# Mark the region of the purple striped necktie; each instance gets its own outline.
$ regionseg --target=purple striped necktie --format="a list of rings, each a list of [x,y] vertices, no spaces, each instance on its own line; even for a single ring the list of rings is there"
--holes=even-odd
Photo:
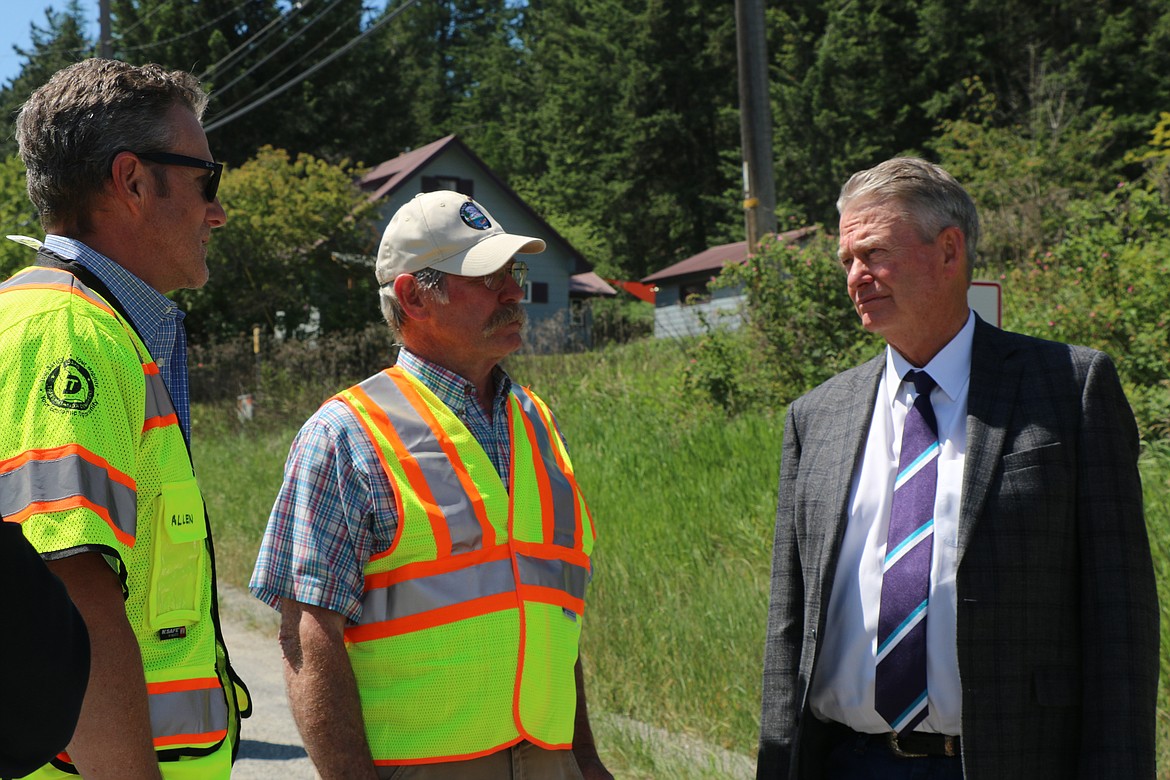
[[[904,423],[898,469],[892,502],[883,573],[877,640],[878,645],[875,684],[875,708],[895,732],[910,731],[928,715],[926,633],[939,447],[936,420],[929,396],[936,382],[924,371],[912,371],[904,378],[914,382],[917,395]]]

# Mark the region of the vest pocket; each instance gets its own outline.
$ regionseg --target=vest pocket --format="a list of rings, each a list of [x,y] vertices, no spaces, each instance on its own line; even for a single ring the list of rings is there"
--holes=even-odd
[[[189,480],[163,484],[155,505],[151,557],[150,588],[147,600],[147,619],[151,630],[188,626],[197,623],[206,565],[205,542],[207,532],[202,500],[196,480]]]

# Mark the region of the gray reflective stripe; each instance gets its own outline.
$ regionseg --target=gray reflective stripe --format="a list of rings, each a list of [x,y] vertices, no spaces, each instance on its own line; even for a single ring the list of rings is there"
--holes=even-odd
[[[0,475],[0,515],[8,517],[18,515],[33,503],[55,501],[76,496],[82,496],[108,512],[115,526],[130,536],[136,533],[137,505],[136,491],[112,479],[108,471],[74,453],[49,460],[30,460],[12,471]]]
[[[149,420],[153,418],[164,417],[177,414],[161,375],[157,373],[145,374],[146,386],[145,419]]]
[[[552,543],[573,549],[575,543],[576,523],[576,498],[569,480],[559,467],[549,435],[549,431],[535,404],[523,388],[514,385],[516,396],[523,411],[529,419],[535,434],[535,446],[543,461],[544,469],[548,476],[552,495],[554,523],[554,535]]]
[[[0,285],[0,292],[28,285],[59,284],[69,284],[103,308],[110,309],[110,306],[72,274],[63,270],[49,268],[37,267],[16,277],[10,278]]]
[[[515,580],[510,559],[482,563],[454,571],[409,580],[366,592],[363,597],[360,624],[364,625],[416,615],[435,609],[456,605],[478,598],[515,591]]]
[[[521,583],[525,585],[546,587],[562,591],[575,598],[583,600],[590,575],[588,569],[560,560],[546,560],[518,554],[517,559]]]
[[[375,404],[383,409],[406,448],[416,459],[436,503],[445,516],[452,545],[452,554],[482,549],[482,529],[476,516],[471,499],[461,484],[454,468],[430,426],[421,418],[396,383],[382,371],[359,385]]]
[[[153,693],[148,697],[152,732],[155,739],[181,735],[202,735],[227,730],[228,712],[224,692],[219,687],[184,691]]]

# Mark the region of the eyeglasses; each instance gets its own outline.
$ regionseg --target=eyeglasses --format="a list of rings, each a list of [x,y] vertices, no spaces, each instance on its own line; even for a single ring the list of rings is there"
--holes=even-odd
[[[203,196],[210,203],[215,200],[224,165],[222,162],[209,161],[168,152],[131,152],[141,159],[159,164],[181,166],[207,170],[210,174],[204,184]]]
[[[510,275],[519,287],[523,287],[528,273],[528,265],[522,261],[511,261],[493,273],[480,277],[489,291],[497,291],[501,289]]]

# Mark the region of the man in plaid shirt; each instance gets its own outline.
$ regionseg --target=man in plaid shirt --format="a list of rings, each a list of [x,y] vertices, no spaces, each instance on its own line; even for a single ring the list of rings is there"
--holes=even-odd
[[[250,586],[255,595],[282,612],[281,638],[290,702],[307,749],[322,777],[367,778],[609,778],[592,741],[577,650],[594,529],[551,413],[534,394],[514,384],[498,362],[519,348],[526,312],[520,303],[527,266],[513,256],[544,251],[544,240],[508,234],[481,206],[467,196],[445,191],[421,194],[400,209],[385,231],[376,261],[383,314],[402,346],[395,366],[328,400],[306,423],[293,443]]]

